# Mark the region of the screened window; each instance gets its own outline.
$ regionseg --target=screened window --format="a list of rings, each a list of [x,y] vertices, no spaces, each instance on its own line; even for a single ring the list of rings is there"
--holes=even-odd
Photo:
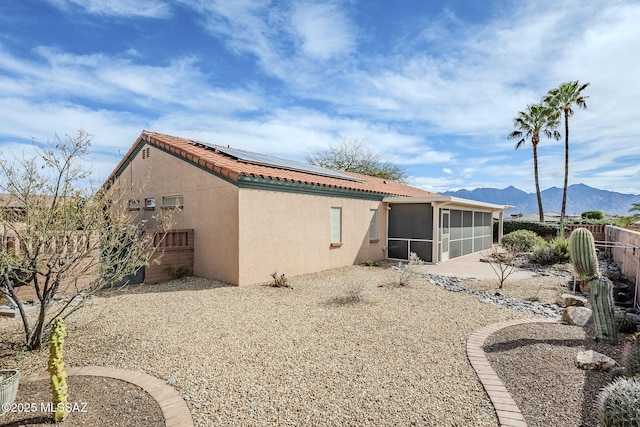
[[[377,214],[377,210],[373,208],[370,212],[369,238],[371,240],[378,240]]]
[[[338,244],[342,242],[342,208],[338,207],[331,207],[331,243],[334,244]]]
[[[145,209],[154,209],[155,207],[155,198],[149,198],[145,199]]]
[[[130,201],[129,202],[129,210],[139,210],[140,208],[140,202],[137,200],[132,200]]]
[[[163,197],[163,207],[182,207],[184,203],[183,198],[183,196],[179,195],[177,196],[167,196]]]

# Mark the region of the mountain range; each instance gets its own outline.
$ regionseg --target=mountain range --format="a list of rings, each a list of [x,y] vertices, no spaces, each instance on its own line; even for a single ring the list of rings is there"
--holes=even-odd
[[[628,215],[632,204],[640,202],[640,195],[626,194],[594,188],[583,184],[569,185],[567,192],[567,204],[566,213],[570,215],[577,214],[590,210],[598,210],[611,215]],[[448,191],[440,194],[502,205],[510,205],[515,206],[509,213],[533,214],[538,213],[537,198],[535,193],[528,193],[512,186],[503,189],[487,188],[479,188],[472,190],[463,189],[456,191]],[[544,212],[561,212],[563,188],[552,187],[541,192]]]

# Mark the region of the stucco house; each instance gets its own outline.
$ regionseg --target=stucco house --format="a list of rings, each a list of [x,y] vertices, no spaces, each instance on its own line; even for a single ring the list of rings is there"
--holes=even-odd
[[[290,276],[344,266],[375,259],[407,260],[412,251],[427,262],[434,263],[488,248],[492,245],[493,214],[498,217],[502,227],[502,206],[439,195],[396,182],[352,173],[335,171],[241,150],[148,131],[143,131],[132,147],[112,173],[108,181],[135,190],[136,197],[130,201],[130,209],[139,211],[138,218],[148,218],[162,209],[177,208],[173,218],[176,228],[194,230],[189,236],[194,240],[193,271],[195,275],[241,285],[268,281],[274,271]]]

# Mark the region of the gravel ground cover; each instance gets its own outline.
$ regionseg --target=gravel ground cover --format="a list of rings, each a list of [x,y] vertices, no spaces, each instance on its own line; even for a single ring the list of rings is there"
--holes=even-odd
[[[490,426],[498,424],[495,413],[466,357],[465,342],[474,329],[503,320],[532,316],[481,302],[471,296],[443,291],[416,277],[408,287],[396,287],[398,273],[388,269],[355,266],[289,278],[292,289],[263,286],[231,287],[202,279],[190,278],[150,287],[106,293],[68,319],[65,361],[70,366],[99,365],[138,370],[168,381],[183,395],[197,425],[381,425]],[[14,366],[28,374],[45,370],[47,352],[14,353],[21,338],[18,320],[0,319],[0,334],[3,338],[1,366]],[[360,294],[363,301],[351,304],[353,293]]]

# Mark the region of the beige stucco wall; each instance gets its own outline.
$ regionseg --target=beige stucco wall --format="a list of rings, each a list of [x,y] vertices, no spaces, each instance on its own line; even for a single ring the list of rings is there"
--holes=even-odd
[[[240,189],[239,199],[240,285],[270,281],[270,274],[275,271],[290,276],[359,263],[369,259],[382,259],[385,255],[383,249],[386,238],[386,213],[381,202],[248,189]],[[330,213],[332,207],[342,207],[342,246],[331,248],[331,230]],[[369,237],[370,209],[378,209],[378,242],[370,242]]]
[[[196,166],[152,146],[145,144],[143,150],[149,149],[147,158],[146,152],[143,160],[142,150],[137,153],[131,162],[119,177],[119,183],[128,187],[133,183],[135,188],[143,188],[134,193],[141,206],[139,216],[150,220],[152,215],[162,212],[162,196],[180,195],[184,197],[184,208],[175,212],[173,218],[174,224],[173,228],[184,229],[194,229],[195,244],[194,257],[194,274],[201,277],[212,278],[235,284],[239,281],[238,258],[239,253],[237,220],[238,214],[238,187]],[[156,206],[154,210],[144,210],[144,199],[152,197],[156,198]],[[148,228],[154,228],[153,222],[150,222]]]
[[[608,225],[605,228],[605,235],[606,241],[614,246],[611,250],[614,260],[620,268],[625,277],[636,282],[636,300],[640,304],[640,232]]]

